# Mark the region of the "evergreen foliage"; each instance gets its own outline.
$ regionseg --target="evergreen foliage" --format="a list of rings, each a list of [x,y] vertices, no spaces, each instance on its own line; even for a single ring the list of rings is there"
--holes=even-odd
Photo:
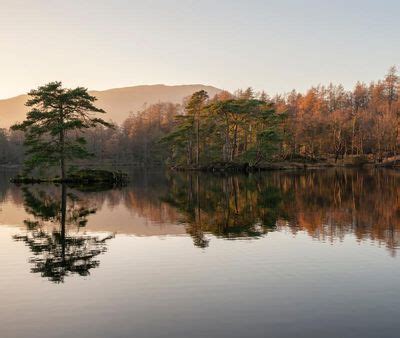
[[[99,125],[110,127],[111,125],[102,119],[95,116],[95,113],[105,113],[105,111],[93,105],[97,98],[88,94],[87,89],[80,87],[73,89],[69,89],[63,88],[61,82],[52,82],[29,92],[30,98],[25,105],[32,108],[28,113],[25,121],[12,127],[12,130],[22,130],[25,134],[25,144],[27,148],[25,165],[26,173],[37,167],[47,167],[58,166],[60,169],[60,175],[62,179],[66,179],[66,166],[68,162],[77,159],[84,159],[91,155],[85,147],[86,141],[81,132]]]

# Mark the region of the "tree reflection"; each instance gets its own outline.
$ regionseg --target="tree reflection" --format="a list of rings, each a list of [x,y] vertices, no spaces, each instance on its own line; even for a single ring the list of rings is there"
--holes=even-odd
[[[400,190],[400,176],[399,172],[376,170],[361,171],[334,169],[323,171],[311,171],[260,173],[248,175],[227,175],[219,176],[193,173],[173,175],[169,181],[169,189],[161,199],[177,210],[183,215],[182,222],[187,225],[187,232],[193,237],[195,246],[204,247],[208,246],[207,233],[227,239],[246,238],[258,238],[271,231],[280,230],[290,231],[294,234],[302,231],[319,240],[328,241],[342,240],[346,234],[353,234],[359,241],[369,239],[379,244],[385,244],[394,256],[400,244],[400,213],[398,197]]]
[[[263,186],[258,176],[231,176],[213,177],[205,175],[190,174],[182,176],[176,176],[172,181],[168,194],[164,197],[164,201],[175,207],[184,215],[188,233],[193,237],[194,245],[205,248],[209,244],[205,234],[210,233],[216,236],[228,239],[243,238],[257,238],[274,229],[279,216],[284,214],[282,207],[282,197],[279,190],[273,186]]]
[[[331,242],[340,241],[350,234],[358,241],[369,241],[387,247],[393,256],[400,245],[400,172],[371,169],[361,170],[332,169],[320,171],[309,171],[254,173],[249,175],[222,175],[199,173],[155,172],[137,173],[133,176],[129,186],[122,189],[81,193],[73,190],[75,195],[86,197],[78,198],[68,193],[65,217],[66,228],[82,229],[91,213],[96,210],[87,203],[100,207],[104,205],[112,209],[116,206],[120,206],[131,211],[130,215],[137,216],[157,228],[161,225],[165,227],[165,233],[169,234],[168,226],[173,226],[188,233],[197,247],[204,248],[210,245],[210,239],[214,236],[226,239],[257,239],[273,231],[285,231],[295,235],[300,232],[321,241]],[[56,192],[46,189],[46,193],[35,190],[30,194],[24,193],[27,211],[35,217],[27,223],[30,232],[50,228],[41,223],[62,224],[62,213],[53,211],[62,209],[60,187]],[[3,194],[7,198],[17,205],[23,201],[18,187],[14,187]],[[142,234],[128,216],[120,221],[125,225],[124,232]],[[158,234],[151,227],[147,227],[145,235],[153,235]],[[57,228],[55,233],[63,233]],[[116,208],[112,212],[121,212]]]
[[[81,233],[79,229],[85,226],[88,220],[88,216],[95,213],[96,209],[88,206],[86,201],[79,200],[76,195],[67,192],[67,186],[63,184],[61,188],[53,187],[47,191],[23,188],[24,196],[24,205],[27,212],[33,216],[33,220],[29,219],[25,220],[27,231],[25,235],[14,236],[15,240],[23,241],[34,254],[30,261],[33,265],[31,272],[37,273],[53,282],[59,283],[64,281],[65,277],[70,274],[78,274],[82,276],[87,276],[90,270],[99,266],[99,261],[95,258],[106,250],[106,241],[114,236],[102,238]]]

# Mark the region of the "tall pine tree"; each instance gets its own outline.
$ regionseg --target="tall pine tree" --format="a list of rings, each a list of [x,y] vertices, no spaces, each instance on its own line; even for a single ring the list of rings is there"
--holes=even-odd
[[[91,155],[85,147],[86,141],[82,135],[81,131],[100,125],[111,127],[111,125],[102,119],[94,115],[97,113],[105,113],[105,111],[99,108],[94,105],[96,98],[88,93],[87,89],[80,87],[73,89],[63,88],[61,82],[52,82],[29,92],[30,97],[25,105],[32,108],[27,114],[26,120],[22,123],[12,126],[12,130],[20,130],[25,132],[25,144],[27,148],[27,159],[25,162],[25,168],[28,173],[35,167],[51,167],[58,166],[60,170],[60,175],[62,180],[66,179],[66,167],[68,162],[75,159],[84,159]]]

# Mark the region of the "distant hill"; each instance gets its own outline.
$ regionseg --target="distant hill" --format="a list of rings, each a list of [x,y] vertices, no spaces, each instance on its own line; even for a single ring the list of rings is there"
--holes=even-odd
[[[160,85],[146,85],[112,89],[101,91],[90,91],[90,93],[98,98],[96,105],[102,108],[107,112],[106,119],[120,124],[128,117],[130,112],[136,112],[144,108],[144,106],[159,102],[163,102],[182,103],[183,99],[197,91],[202,90],[208,91],[210,98],[221,91],[219,88],[197,84],[192,85],[178,85],[174,86]],[[0,100],[0,128],[7,128],[16,122],[24,121],[27,109],[24,105],[27,99],[27,95],[21,95],[13,98]]]

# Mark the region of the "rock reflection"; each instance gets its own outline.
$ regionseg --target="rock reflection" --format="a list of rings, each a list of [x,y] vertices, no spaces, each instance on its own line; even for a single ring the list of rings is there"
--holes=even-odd
[[[97,236],[91,236],[80,231],[87,223],[89,215],[94,214],[97,209],[87,205],[88,201],[82,201],[74,194],[68,193],[66,184],[59,187],[54,186],[49,189],[43,190],[31,188],[23,188],[25,210],[34,218],[25,220],[26,234],[13,236],[16,241],[23,241],[34,254],[30,261],[33,265],[31,272],[37,273],[53,282],[60,283],[70,274],[78,274],[82,276],[87,276],[90,270],[99,266],[99,261],[95,258],[106,250],[106,243],[113,235],[101,238]]]

